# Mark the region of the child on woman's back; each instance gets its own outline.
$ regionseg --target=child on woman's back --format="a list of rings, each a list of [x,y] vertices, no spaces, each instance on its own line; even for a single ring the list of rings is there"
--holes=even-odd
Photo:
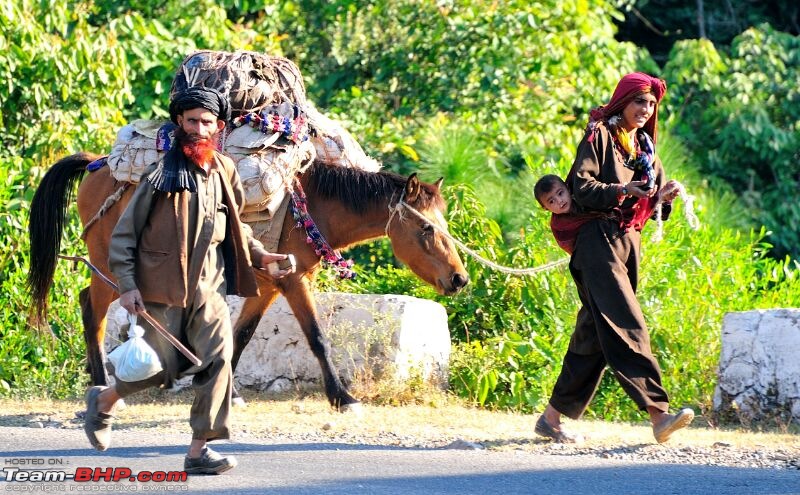
[[[549,174],[540,178],[534,186],[534,195],[541,206],[552,213],[550,225],[554,236],[559,246],[571,255],[574,250],[575,243],[580,227],[591,220],[599,218],[614,218],[622,213],[613,210],[607,213],[599,212],[583,212],[579,206],[574,202],[566,183],[557,175]],[[642,202],[641,212],[637,210],[634,214],[638,220],[633,225],[639,229],[653,213],[656,206],[664,196],[671,197],[678,187],[677,181],[670,181],[658,193]],[[643,185],[645,181],[632,181],[631,185]],[[620,200],[624,199],[624,195]]]
[[[579,229],[585,223],[594,218],[599,218],[602,214],[594,213],[581,213],[577,204],[573,200],[565,182],[557,175],[548,174],[540,178],[534,186],[534,195],[541,206],[552,213],[550,226],[558,245],[568,253],[572,254]]]

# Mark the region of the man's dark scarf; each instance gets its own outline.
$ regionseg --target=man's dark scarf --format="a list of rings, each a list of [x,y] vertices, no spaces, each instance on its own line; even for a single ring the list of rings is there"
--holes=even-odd
[[[157,190],[169,193],[184,191],[195,193],[197,186],[192,169],[193,165],[186,157],[181,148],[180,143],[171,147],[152,174],[147,179]],[[177,117],[185,111],[199,108],[203,108],[211,112],[218,118],[226,122],[230,119],[230,109],[227,99],[215,89],[195,86],[178,93],[173,97],[169,107],[170,119],[178,125]]]
[[[172,193],[184,191],[195,193],[197,189],[196,181],[192,169],[194,166],[187,158],[182,149],[180,140],[167,152],[155,170],[148,176],[147,180],[152,184],[155,189],[163,192]]]

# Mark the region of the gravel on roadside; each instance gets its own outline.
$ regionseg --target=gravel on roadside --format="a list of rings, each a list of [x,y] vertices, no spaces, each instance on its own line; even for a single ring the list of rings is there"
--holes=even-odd
[[[708,428],[695,427],[679,432],[665,444],[656,444],[648,427],[596,421],[579,421],[572,424],[588,440],[580,444],[558,444],[534,435],[532,426],[536,416],[494,412],[449,405],[396,407],[367,406],[363,415],[344,415],[332,411],[323,400],[316,399],[254,402],[246,408],[235,412],[233,441],[284,443],[338,443],[352,445],[377,445],[425,449],[444,449],[518,450],[557,456],[585,456],[645,463],[698,465],[785,470],[800,470],[800,435],[713,431]],[[82,428],[80,404],[73,401],[15,404],[0,400],[0,426],[26,426],[32,428]],[[188,433],[188,404],[178,400],[165,405],[156,402],[135,404],[121,411],[114,430],[125,431],[169,429]]]

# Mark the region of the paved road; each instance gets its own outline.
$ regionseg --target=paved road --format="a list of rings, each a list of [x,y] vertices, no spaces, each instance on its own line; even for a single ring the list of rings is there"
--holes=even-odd
[[[217,443],[216,450],[238,456],[239,467],[220,476],[191,477],[184,483],[98,482],[79,483],[74,481],[28,482],[8,481],[9,471],[36,468],[52,473],[60,471],[75,475],[78,468],[129,468],[134,475],[143,471],[181,471],[187,439],[182,435],[126,431],[115,432],[113,448],[106,452],[97,452],[89,448],[81,430],[72,430],[1,427],[0,432],[0,451],[2,458],[0,491],[22,493],[96,492],[107,493],[142,492],[216,494],[335,494],[346,493],[383,494],[541,494],[582,493],[595,495],[672,494],[723,494],[728,495],[777,494],[800,494],[800,471],[783,471],[657,464],[640,464],[580,456],[558,456],[516,452],[396,448],[379,446],[326,443],[253,442],[241,441]]]

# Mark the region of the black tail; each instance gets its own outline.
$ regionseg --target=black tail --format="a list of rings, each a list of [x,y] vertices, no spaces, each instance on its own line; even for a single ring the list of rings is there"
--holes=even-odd
[[[43,321],[46,315],[49,291],[52,285],[57,258],[60,251],[62,234],[69,206],[72,202],[76,183],[80,182],[88,164],[101,156],[88,153],[78,153],[62,159],[49,169],[36,191],[31,204],[29,220],[30,252],[30,268],[27,283],[32,299],[34,315],[37,322]]]

